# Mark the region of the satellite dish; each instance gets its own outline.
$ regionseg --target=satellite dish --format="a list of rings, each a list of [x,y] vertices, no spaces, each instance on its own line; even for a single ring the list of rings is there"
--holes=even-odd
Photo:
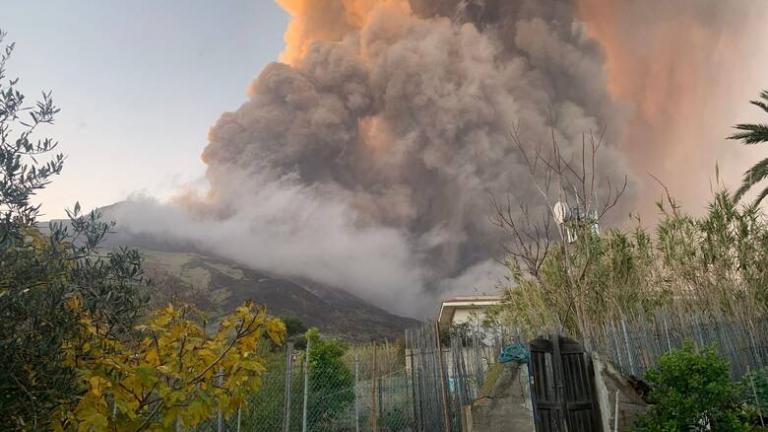
[[[570,212],[570,210],[567,204],[559,201],[554,204],[553,210],[553,215],[556,222],[561,225],[564,224]]]

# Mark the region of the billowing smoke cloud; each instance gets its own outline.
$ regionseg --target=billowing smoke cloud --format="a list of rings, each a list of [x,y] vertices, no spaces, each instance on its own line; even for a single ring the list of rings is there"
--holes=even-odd
[[[651,173],[658,177],[690,208],[701,207],[709,195],[708,181],[714,177],[715,163],[719,164],[727,185],[735,185],[746,167],[754,163],[756,155],[750,154],[734,142],[725,142],[724,138],[732,133],[731,125],[753,118],[746,101],[756,97],[761,89],[768,88],[768,63],[766,55],[768,36],[768,2],[748,0],[607,1],[603,0],[578,0],[578,15],[588,23],[588,33],[599,41],[605,51],[609,89],[616,99],[632,107],[632,116],[619,141],[622,150],[632,162],[637,171]],[[643,200],[638,203],[637,210],[648,216],[649,202],[659,189],[646,175],[638,186]]]
[[[670,129],[675,122],[665,113],[661,124],[651,124],[655,95],[645,91],[657,88],[652,75],[631,68],[664,53],[660,60],[680,64],[673,55],[685,47],[710,51],[706,38],[645,45],[637,32],[654,22],[651,15],[635,24],[630,17],[637,7],[633,1],[579,0],[277,0],[292,17],[281,62],[267,66],[247,88],[248,100],[236,111],[224,114],[211,129],[204,155],[211,191],[204,200],[192,200],[207,216],[162,206],[130,213],[122,223],[138,228],[156,217],[168,221],[162,229],[257,268],[337,285],[398,312],[415,315],[439,293],[491,289],[495,269],[490,260],[498,254],[498,233],[490,222],[489,196],[513,193],[517,198],[538,204],[530,175],[508,133],[515,128],[528,148],[549,147],[554,137],[565,156],[580,154],[584,133],[604,134],[606,142],[597,165],[601,178],[631,178],[669,155],[666,144],[637,143],[642,139],[654,140],[660,135],[640,133],[647,125]],[[674,7],[661,0],[653,0],[642,4],[658,4],[656,17],[674,17],[706,34],[715,27],[725,32],[742,16],[738,11],[722,16],[714,7],[716,1],[685,1]],[[470,279],[482,279],[487,286],[467,286]],[[676,68],[669,89],[682,80]],[[674,112],[679,106],[669,102],[663,106]],[[650,29],[665,30],[667,23]]]
[[[517,126],[529,144],[548,146],[553,130],[564,151],[580,150],[583,134],[600,131],[606,121],[616,122],[616,107],[611,102],[603,76],[601,51],[574,19],[573,8],[558,1],[526,10],[504,8],[497,14],[517,19],[507,22],[486,22],[467,5],[454,5],[455,17],[431,16],[428,10],[414,12],[407,1],[281,1],[295,18],[287,34],[286,64],[272,64],[248,88],[249,100],[235,112],[224,115],[211,130],[210,143],[204,153],[213,189],[220,202],[241,200],[244,189],[232,187],[231,174],[279,179],[289,175],[300,185],[348,204],[357,225],[398,228],[413,257],[420,263],[427,286],[456,277],[465,269],[494,255],[499,235],[489,222],[489,194],[501,195],[512,189],[522,197],[533,193],[530,177],[508,132]],[[622,159],[607,147],[604,167],[621,176]]]
[[[413,297],[413,291],[422,288],[423,279],[418,261],[414,258],[406,240],[397,229],[373,225],[362,226],[356,223],[349,203],[334,194],[303,186],[290,176],[276,180],[252,176],[236,178],[238,186],[246,190],[241,199],[229,201],[226,215],[211,215],[180,206],[162,205],[150,199],[138,197],[115,208],[122,227],[140,231],[149,230],[166,242],[192,246],[207,253],[228,258],[257,269],[304,279],[334,287],[350,289],[376,304],[412,315],[430,307],[430,299]],[[198,198],[188,199],[187,203],[200,202]]]

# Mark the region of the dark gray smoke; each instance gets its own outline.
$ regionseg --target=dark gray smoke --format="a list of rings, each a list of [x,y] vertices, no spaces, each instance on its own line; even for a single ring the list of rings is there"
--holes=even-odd
[[[633,98],[616,102],[608,89],[624,83],[608,83],[605,70],[616,70],[618,55],[606,60],[604,53],[616,49],[616,34],[636,34],[644,29],[618,27],[605,20],[593,28],[582,22],[607,10],[622,18],[632,1],[579,0],[277,0],[292,15],[282,62],[268,65],[248,87],[247,100],[237,111],[223,114],[210,131],[210,142],[203,155],[211,188],[207,196],[182,198],[183,206],[140,205],[124,211],[123,223],[135,229],[148,229],[185,238],[252,267],[337,285],[397,312],[414,315],[434,304],[434,298],[449,292],[491,291],[499,270],[491,259],[499,256],[499,232],[491,225],[489,197],[511,194],[535,207],[543,204],[510,133],[515,128],[527,149],[549,148],[554,138],[565,157],[580,157],[584,134],[604,134],[604,145],[597,164],[598,180],[634,178],[625,159],[626,125],[638,113]],[[673,15],[697,24],[701,10],[693,1]],[[599,43],[591,37],[596,27],[605,38]],[[707,17],[718,14],[707,5]]]
[[[416,286],[378,286],[375,294],[362,285],[346,287],[381,302],[402,292],[413,296],[448,285],[470,267],[481,265],[498,253],[498,233],[490,222],[490,195],[502,196],[511,190],[518,197],[535,201],[530,175],[508,133],[518,127],[527,146],[550,146],[553,134],[564,153],[580,153],[584,133],[608,131],[608,137],[620,130],[621,109],[610,101],[603,73],[603,59],[597,44],[586,35],[585,26],[576,19],[573,4],[561,1],[482,2],[413,0],[413,10],[404,2],[321,1],[287,8],[298,15],[287,38],[291,64],[277,63],[268,66],[247,89],[248,101],[234,112],[224,114],[210,131],[210,143],[204,153],[215,206],[224,210],[224,219],[239,217],[244,206],[257,208],[268,204],[252,198],[278,183],[317,201],[317,209],[328,205],[341,206],[350,231],[371,229],[397,232],[412,267],[420,270]],[[626,165],[609,140],[599,164],[602,175],[623,178]],[[313,238],[288,231],[282,241],[310,248],[335,247],[305,243]],[[285,255],[284,271],[302,274],[301,265]],[[358,272],[343,261],[331,265],[337,272]],[[364,256],[369,261],[387,260],[385,255]],[[354,13],[349,23],[340,23],[340,18]],[[401,298],[386,303],[402,308]],[[402,283],[395,274],[384,277]],[[274,224],[285,216],[275,215]]]

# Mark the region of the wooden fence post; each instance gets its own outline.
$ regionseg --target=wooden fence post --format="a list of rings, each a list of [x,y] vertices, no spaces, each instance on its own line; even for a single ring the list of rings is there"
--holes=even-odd
[[[448,391],[446,382],[445,369],[443,358],[439,327],[437,322],[434,323],[437,357],[440,376],[441,398],[442,398],[444,431],[449,432],[451,431],[451,422],[449,421],[448,406]]]
[[[303,402],[302,425],[302,431],[307,432],[308,428],[307,420],[308,408],[309,379],[310,355],[311,345],[310,340],[308,337],[306,347],[304,367],[304,389]]]
[[[375,342],[373,342],[372,357],[372,366],[371,389],[371,407],[370,411],[371,415],[370,423],[372,432],[377,432],[378,428],[377,422],[378,420],[377,415],[378,415],[376,394],[377,362],[376,364],[377,347]]]
[[[293,342],[287,342],[286,367],[286,375],[284,395],[284,411],[283,432],[290,432],[290,427],[292,388],[293,357],[294,344]]]

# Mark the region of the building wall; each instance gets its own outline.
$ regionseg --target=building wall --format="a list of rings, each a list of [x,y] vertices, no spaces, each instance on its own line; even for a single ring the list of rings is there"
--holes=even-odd
[[[454,313],[452,323],[452,325],[457,325],[462,324],[468,322],[473,322],[478,319],[482,319],[484,314],[484,308],[469,308],[467,309],[457,309]]]
[[[470,323],[470,325],[477,334],[481,335],[481,341],[487,345],[493,345],[495,334],[493,329],[484,327],[481,325],[485,315],[486,307],[476,307],[478,308],[462,309],[457,309],[454,313],[453,318],[451,322],[451,326],[462,325],[460,324]]]
[[[634,430],[634,422],[638,414],[642,413],[647,409],[648,405],[636,391],[628,378],[622,375],[609,363],[600,359],[598,355],[593,355],[593,362],[595,373],[595,380],[597,396],[600,408],[604,432],[612,431],[627,432]]]

